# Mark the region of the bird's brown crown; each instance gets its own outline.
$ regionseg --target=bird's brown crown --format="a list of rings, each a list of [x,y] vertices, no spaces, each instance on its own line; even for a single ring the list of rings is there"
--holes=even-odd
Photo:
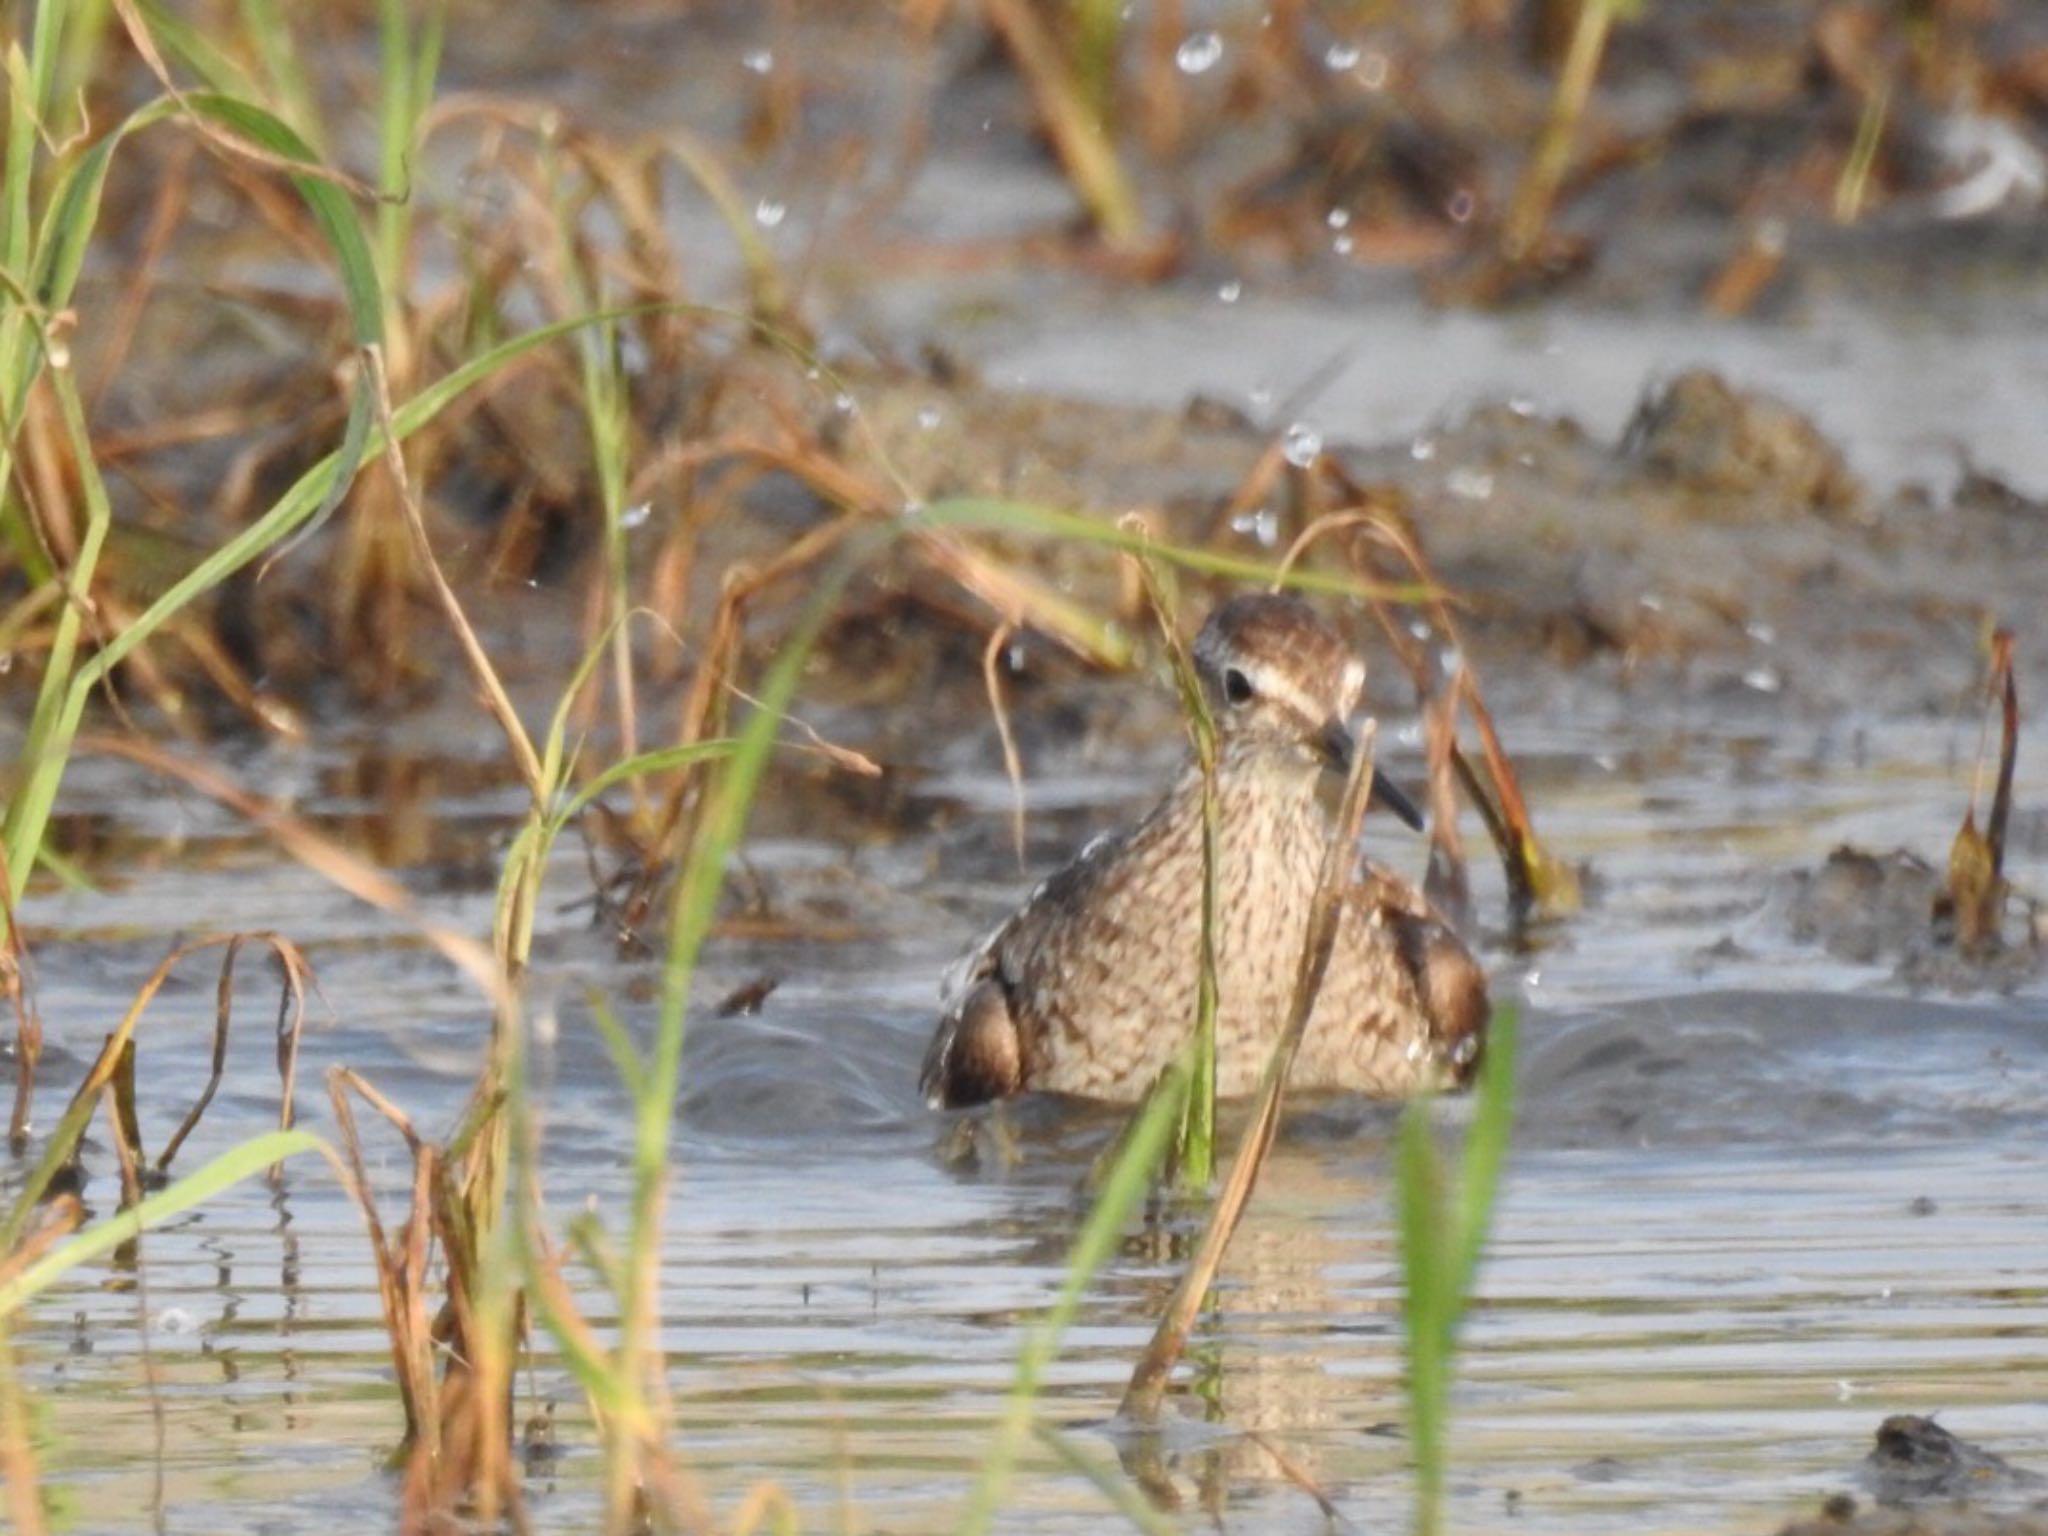
[[[1301,599],[1284,594],[1257,594],[1230,599],[1212,613],[1194,643],[1194,661],[1209,691],[1220,727],[1231,732],[1239,721],[1258,721],[1268,730],[1286,723],[1306,737],[1344,719],[1356,708],[1364,679],[1364,666],[1347,643]]]

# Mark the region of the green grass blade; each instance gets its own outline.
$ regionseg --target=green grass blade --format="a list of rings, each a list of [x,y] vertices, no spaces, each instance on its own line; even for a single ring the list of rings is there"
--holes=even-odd
[[[230,1187],[286,1159],[311,1150],[333,1156],[324,1141],[305,1130],[271,1132],[245,1141],[130,1209],[92,1225],[0,1286],[0,1320],[6,1317],[75,1268],[110,1251],[144,1231],[208,1201]]]
[[[731,756],[739,746],[735,738],[714,738],[704,741],[648,750],[613,763],[568,799],[554,819],[557,825],[564,825],[609,789],[629,779],[695,763]]]
[[[1021,1349],[1013,1385],[976,1485],[958,1528],[964,1536],[974,1536],[988,1529],[1002,1503],[1018,1453],[1031,1430],[1040,1383],[1078,1309],[1088,1284],[1112,1253],[1131,1216],[1145,1196],[1180,1115],[1183,1094],[1155,1090],[1143,1108],[1070,1251],[1066,1279],[1055,1302]]]
[[[819,585],[794,631],[781,642],[776,660],[759,692],[757,707],[729,748],[729,761],[713,790],[698,843],[694,848],[672,912],[657,1035],[646,1083],[647,1101],[637,1159],[643,1178],[657,1178],[665,1166],[670,1116],[678,1082],[687,1006],[697,958],[711,927],[728,863],[736,850],[803,667],[854,567],[851,559],[835,565]]]
[[[256,83],[232,54],[218,45],[205,29],[194,25],[157,0],[147,0],[139,9],[151,35],[169,56],[176,59],[204,80],[207,89],[227,95],[254,97],[261,94]]]
[[[304,54],[283,15],[278,0],[238,0],[242,35],[250,39],[269,88],[268,94],[304,139],[326,158],[327,135],[316,89],[305,67]],[[238,87],[194,64],[215,89],[235,94],[259,95],[245,83]],[[163,30],[164,22],[159,8],[148,11],[153,29]]]
[[[333,181],[310,175],[292,175],[288,178],[304,201],[338,261],[355,340],[361,345],[380,344],[384,337],[381,289],[371,251],[347,195]],[[265,108],[233,96],[205,91],[184,96],[185,106],[274,155],[318,169],[318,157],[291,127]]]
[[[1518,1013],[1511,1005],[1498,1008],[1488,1027],[1485,1052],[1474,1101],[1474,1117],[1461,1154],[1452,1273],[1453,1292],[1460,1300],[1460,1310],[1468,1301],[1485,1244],[1511,1138],[1514,1113],[1514,1079],[1517,1051]]]
[[[50,738],[64,749],[27,761],[27,771],[10,811],[9,873],[18,902],[33,861],[18,854],[39,847],[86,703],[103,678],[182,610],[248,564],[286,539],[317,510],[342,459],[338,451],[319,460],[262,516],[207,555],[81,665],[71,680]],[[424,426],[461,394],[510,361],[587,323],[582,317],[545,326],[511,339],[444,377],[394,411],[392,425],[401,441]],[[381,432],[373,434],[372,452],[381,450]]]
[[[1433,1536],[1442,1529],[1451,1379],[1459,1329],[1468,1306],[1506,1158],[1512,1125],[1517,1018],[1512,1008],[1503,1008],[1492,1020],[1471,1123],[1464,1140],[1453,1189],[1424,1102],[1411,1105],[1402,1118],[1397,1160],[1397,1192],[1403,1268],[1411,1442],[1417,1474],[1417,1532]]]
[[[1411,1104],[1402,1117],[1397,1154],[1397,1193],[1403,1271],[1410,1442],[1416,1468],[1419,1536],[1435,1536],[1440,1529],[1448,1394],[1450,1337],[1455,1300],[1450,1294],[1444,1170],[1432,1129],[1428,1104]]]
[[[935,501],[904,517],[912,528],[922,523],[948,527],[974,527],[1050,539],[1085,542],[1136,555],[1148,555],[1180,568],[1251,584],[1268,585],[1278,580],[1290,589],[1409,603],[1425,601],[1441,594],[1423,583],[1373,583],[1297,565],[1283,573],[1278,566],[1166,542],[1095,517],[1026,502],[980,497],[954,497]]]

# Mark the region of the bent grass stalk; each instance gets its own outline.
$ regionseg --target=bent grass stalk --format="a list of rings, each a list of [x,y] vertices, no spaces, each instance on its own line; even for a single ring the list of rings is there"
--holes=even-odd
[[[1254,1111],[1196,1249],[1129,1381],[1119,1412],[1144,1424],[1156,1419],[1173,1368],[1183,1354],[1204,1297],[1212,1284],[1276,1134],[1286,1083],[1326,973],[1341,917],[1343,891],[1355,862],[1357,841],[1370,793],[1374,766],[1374,728],[1368,723],[1355,746],[1354,759],[1314,890],[1287,1021],[1267,1061]]]

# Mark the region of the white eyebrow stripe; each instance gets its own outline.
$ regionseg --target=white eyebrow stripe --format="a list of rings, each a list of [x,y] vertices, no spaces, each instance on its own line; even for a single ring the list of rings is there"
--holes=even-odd
[[[1253,665],[1240,669],[1248,672],[1258,693],[1287,705],[1305,721],[1313,725],[1319,725],[1330,719],[1330,712],[1326,704],[1300,687],[1290,675],[1269,666]]]

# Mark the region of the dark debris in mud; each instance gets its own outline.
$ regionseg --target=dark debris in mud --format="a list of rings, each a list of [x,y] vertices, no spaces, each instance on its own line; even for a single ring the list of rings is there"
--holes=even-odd
[[[1945,887],[1942,875],[1922,857],[1904,848],[1881,854],[1845,845],[1835,850],[1818,870],[1797,872],[1788,877],[1791,932],[1796,941],[1817,944],[1838,958],[1862,965],[1890,964],[1898,981],[1912,988],[1957,992],[2014,990],[2042,973],[2045,960],[2031,907],[2005,926],[2013,938],[1968,951],[1957,945],[1952,925],[1945,927],[1935,919]]]
[[[1879,1507],[1865,1510],[1848,1493],[1831,1496],[1816,1517],[1784,1526],[1779,1536],[2048,1536],[2048,1500],[2040,1496],[2048,1477],[2016,1466],[1997,1454],[1958,1437],[1930,1417],[1897,1414],[1880,1423],[1873,1448],[1859,1470],[1857,1482]]]

